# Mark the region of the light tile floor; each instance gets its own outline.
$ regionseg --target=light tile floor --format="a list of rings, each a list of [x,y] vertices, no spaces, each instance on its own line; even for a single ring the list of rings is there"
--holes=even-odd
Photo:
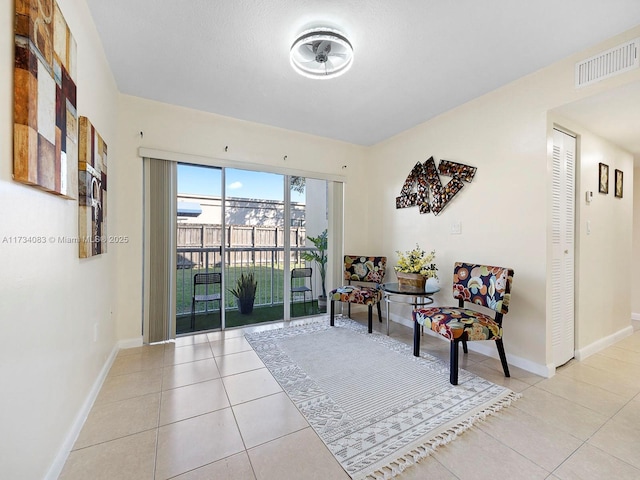
[[[175,342],[120,351],[59,478],[63,479],[168,479],[194,480],[349,479],[345,473],[258,358],[239,329],[180,338]],[[488,418],[398,477],[403,480],[432,479],[487,479],[506,478],[529,479],[639,479],[640,468],[640,322],[633,322],[635,334],[582,362],[573,361],[558,370],[557,376],[547,380],[512,366],[510,379],[504,378],[499,361],[471,352],[461,360],[461,367],[524,394],[522,398],[496,416]],[[427,352],[448,360],[448,342],[425,334],[421,347]],[[412,330],[392,322],[391,336],[411,344]],[[278,328],[282,324],[271,324],[246,330]],[[365,315],[357,314],[353,318],[366,324]],[[383,331],[382,325],[374,321],[377,329]]]

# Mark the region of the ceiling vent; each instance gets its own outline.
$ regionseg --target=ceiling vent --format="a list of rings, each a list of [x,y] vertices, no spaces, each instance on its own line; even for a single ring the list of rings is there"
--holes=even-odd
[[[638,38],[600,53],[583,61],[576,64],[576,87],[583,87],[636,68],[640,66],[639,52],[640,48],[640,38]]]

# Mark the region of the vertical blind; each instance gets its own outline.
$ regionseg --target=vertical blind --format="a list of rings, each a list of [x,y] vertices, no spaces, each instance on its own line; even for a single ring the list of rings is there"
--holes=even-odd
[[[176,264],[176,198],[177,168],[175,162],[145,158],[144,162],[145,174],[145,215],[144,294],[144,313],[143,336],[145,343],[151,343],[168,340],[175,337],[175,312],[176,292],[174,287]]]

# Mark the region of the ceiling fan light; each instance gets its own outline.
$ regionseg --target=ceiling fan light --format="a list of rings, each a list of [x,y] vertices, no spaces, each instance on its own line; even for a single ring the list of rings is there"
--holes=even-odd
[[[294,70],[305,77],[319,79],[334,78],[343,74],[350,69],[353,62],[353,47],[344,34],[337,30],[325,27],[320,27],[303,32],[294,42],[290,50],[290,62]]]

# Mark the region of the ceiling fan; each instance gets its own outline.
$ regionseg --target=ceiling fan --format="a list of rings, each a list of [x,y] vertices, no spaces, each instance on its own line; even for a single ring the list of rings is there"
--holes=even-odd
[[[290,60],[294,70],[303,75],[312,78],[332,78],[343,74],[351,67],[353,59],[353,47],[345,35],[338,31],[327,27],[320,27],[303,32],[294,42],[290,51]]]

